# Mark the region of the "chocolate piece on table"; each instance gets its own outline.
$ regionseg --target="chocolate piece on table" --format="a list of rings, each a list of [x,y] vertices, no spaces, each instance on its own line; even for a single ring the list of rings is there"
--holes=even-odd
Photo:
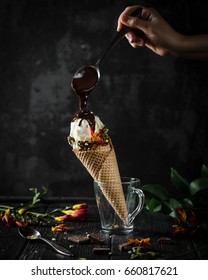
[[[95,233],[90,233],[88,236],[91,240],[93,243],[98,244],[102,244],[106,241],[105,237],[102,236]]]
[[[87,244],[91,241],[90,240],[87,236],[83,235],[76,235],[68,237],[68,240],[75,243],[83,244]]]
[[[127,251],[132,249],[133,245],[132,244],[127,242],[128,243],[125,243],[119,244],[119,250],[122,251],[122,250]]]
[[[160,244],[173,244],[176,242],[171,239],[172,238],[166,237],[162,237],[160,238],[156,241]]]
[[[97,254],[101,254],[99,255],[104,254],[108,254],[112,251],[109,250],[111,249],[107,247],[97,247],[93,248],[93,253]]]

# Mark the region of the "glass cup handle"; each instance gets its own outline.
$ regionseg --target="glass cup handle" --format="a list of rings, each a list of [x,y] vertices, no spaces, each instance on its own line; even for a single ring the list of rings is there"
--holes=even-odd
[[[140,189],[138,189],[134,188],[133,193],[136,193],[137,194],[139,199],[138,204],[136,208],[133,212],[128,215],[127,220],[127,224],[128,224],[132,223],[135,218],[139,212],[143,209],[145,198],[143,191]]]

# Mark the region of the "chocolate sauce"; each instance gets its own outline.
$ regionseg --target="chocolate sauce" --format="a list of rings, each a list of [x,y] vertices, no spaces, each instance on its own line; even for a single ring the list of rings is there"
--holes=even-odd
[[[82,120],[85,119],[87,120],[89,124],[93,131],[94,131],[95,127],[95,121],[94,114],[90,111],[87,109],[87,105],[88,97],[93,88],[97,85],[99,78],[97,70],[92,66],[87,66],[80,69],[74,76],[71,85],[75,92],[78,94],[79,98],[79,103],[80,111],[79,111],[74,119],[79,118],[81,118],[79,125],[81,125]]]
[[[95,67],[91,66],[86,66],[82,68],[74,75],[72,82],[72,87],[79,96],[82,93],[87,93],[89,94],[92,89],[97,85],[99,78],[98,73]]]
[[[93,131],[95,130],[95,117],[93,113],[94,112],[88,111],[90,110],[86,110],[84,111],[79,111],[76,116],[75,119],[78,118],[80,118],[81,119],[79,123],[79,127],[84,119],[88,121],[89,124]]]

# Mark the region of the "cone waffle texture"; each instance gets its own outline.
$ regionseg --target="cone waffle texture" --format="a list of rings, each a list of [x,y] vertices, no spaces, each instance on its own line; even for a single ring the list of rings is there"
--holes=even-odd
[[[109,144],[105,145],[101,145],[95,144],[91,149],[87,151],[73,150],[78,159],[79,159],[96,182],[101,182],[100,187],[104,195],[114,209],[118,216],[125,222],[128,214],[127,212],[120,176],[116,157],[114,148],[110,139]],[[101,184],[103,183],[110,183],[108,184]]]

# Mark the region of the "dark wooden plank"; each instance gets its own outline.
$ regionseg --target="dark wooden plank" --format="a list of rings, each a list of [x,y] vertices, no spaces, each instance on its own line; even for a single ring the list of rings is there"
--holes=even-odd
[[[26,245],[26,240],[25,240],[19,236],[21,235],[18,234],[17,227],[9,227],[11,228],[5,227],[1,222],[0,225],[0,259],[3,260],[15,260],[19,258],[19,254],[23,251]]]
[[[200,226],[199,230],[193,234],[192,233],[192,238],[193,246],[196,251],[195,252],[197,255],[199,259],[203,259],[208,260],[208,224],[206,223],[202,223]]]

